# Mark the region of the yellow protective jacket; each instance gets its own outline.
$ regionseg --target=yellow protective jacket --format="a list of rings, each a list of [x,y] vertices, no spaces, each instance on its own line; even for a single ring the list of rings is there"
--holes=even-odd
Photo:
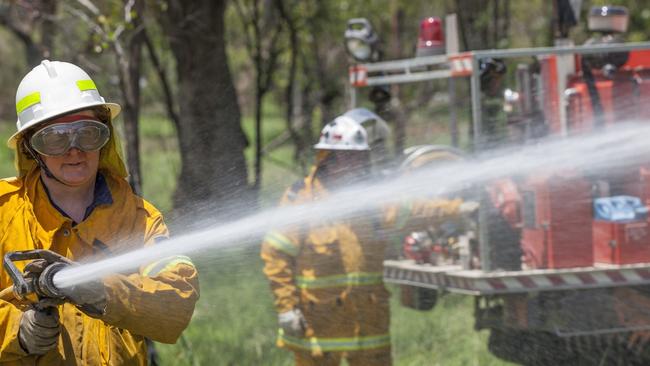
[[[62,328],[57,348],[42,356],[29,356],[21,347],[17,338],[22,311],[12,303],[0,300],[0,363],[11,365],[146,365],[147,352],[144,337],[166,343],[174,343],[189,322],[198,296],[198,276],[196,270],[187,257],[174,257],[143,265],[137,273],[112,275],[104,279],[107,304],[105,315],[100,320],[89,317],[72,305],[67,303],[59,307]],[[101,152],[100,168],[112,196],[113,203],[96,206],[85,220],[75,225],[52,205],[41,181],[39,168],[19,150],[16,159],[19,177],[0,181],[0,255],[16,250],[49,249],[75,261],[92,256],[98,258],[120,254],[149,245],[167,237],[168,233],[161,214],[151,204],[134,194],[124,177],[126,172],[119,156],[117,140],[113,139]],[[5,288],[13,284],[4,269],[0,274],[0,287]],[[26,263],[17,262],[18,268],[22,270]]]
[[[269,232],[262,243],[261,256],[265,263],[264,272],[269,279],[275,298],[276,310],[281,313],[298,307],[305,316],[308,327],[304,338],[291,337],[280,332],[277,345],[299,351],[309,351],[315,356],[324,352],[371,351],[390,347],[389,324],[389,294],[383,284],[383,266],[384,252],[395,229],[410,230],[413,225],[423,225],[424,220],[457,214],[461,201],[432,200],[427,202],[387,208],[373,217],[368,216],[347,220],[310,222],[301,226]],[[318,181],[315,167],[311,175],[288,190],[282,199],[280,205],[304,204],[327,197],[329,193]]]

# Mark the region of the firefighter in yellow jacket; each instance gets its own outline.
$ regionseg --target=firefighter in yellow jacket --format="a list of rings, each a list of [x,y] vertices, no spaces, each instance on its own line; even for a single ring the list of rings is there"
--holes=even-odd
[[[324,220],[268,233],[263,243],[261,255],[265,263],[264,272],[271,282],[280,327],[278,345],[295,351],[296,365],[339,365],[344,358],[351,365],[391,365],[391,345],[389,331],[389,295],[382,282],[382,264],[389,235],[388,229],[399,229],[412,219],[456,214],[460,205],[460,200],[448,201],[440,200],[418,204],[404,205],[388,208],[374,217],[372,215],[350,219]],[[303,204],[326,198],[338,188],[358,182],[368,176],[370,146],[366,127],[347,112],[324,127],[319,143],[314,147],[317,151],[316,163],[309,176],[289,189],[281,200],[281,205]]]
[[[125,179],[127,173],[119,152],[119,144],[111,123],[120,110],[119,105],[105,102],[87,73],[71,63],[44,61],[25,76],[18,88],[16,100],[18,130],[9,140],[8,145],[15,150],[18,177],[0,181],[0,254],[19,250],[48,249],[74,261],[112,256],[150,245],[167,238],[168,232],[161,215],[151,204],[134,194]],[[159,342],[174,343],[189,322],[198,296],[198,279],[196,270],[187,257],[174,257],[143,265],[137,273],[116,274],[63,289],[68,301],[62,305],[48,304],[44,301],[24,307],[0,299],[0,363],[12,365],[145,365],[147,361],[146,337]],[[36,261],[27,264],[27,272],[38,273],[47,263]],[[12,285],[11,278],[2,270],[0,281],[2,289]]]

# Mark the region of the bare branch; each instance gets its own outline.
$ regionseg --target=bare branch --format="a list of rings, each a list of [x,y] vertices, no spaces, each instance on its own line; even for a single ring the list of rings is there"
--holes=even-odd
[[[103,28],[96,22],[92,19],[84,12],[74,7],[64,4],[64,9],[68,11],[73,15],[84,21],[88,25],[92,28],[92,30],[103,38],[107,38],[107,35]]]
[[[123,58],[125,53],[123,47],[121,43],[118,39],[113,39],[111,43],[117,55],[120,60]]]
[[[118,42],[120,37],[125,30],[125,26],[123,24],[119,24],[121,25],[118,25],[113,33],[112,41],[117,42]]]
[[[283,28],[282,23],[278,22],[276,26],[268,47],[269,55],[267,60],[266,65],[261,64],[262,69],[261,72],[264,77],[261,89],[265,92],[269,90],[271,86],[272,78],[279,56],[284,50],[276,46]]]
[[[133,18],[131,14],[133,8],[135,4],[135,0],[130,0],[125,4],[124,9],[124,16],[125,22],[130,23],[132,22]],[[140,14],[135,15],[140,17]]]
[[[252,25],[250,24],[256,22],[253,19],[252,22],[247,22],[248,18],[245,13],[242,5],[241,5],[239,0],[234,0],[235,8],[238,14],[244,30],[244,39],[247,51],[251,57],[254,57],[255,51],[254,43],[250,34],[249,29]]]
[[[101,13],[97,7],[89,0],[77,0],[77,2],[89,11],[94,15],[96,16],[100,16],[102,14]]]
[[[152,64],[160,80],[165,98],[165,103],[168,114],[178,131],[181,127],[180,120],[175,110],[175,105],[173,95],[167,75],[160,62],[158,55],[156,54],[154,46],[148,34],[145,29],[143,37]]]
[[[20,21],[17,22],[14,15],[11,10],[12,10],[12,6],[8,5],[2,5],[0,8],[0,22],[10,29],[14,34],[24,41],[27,39],[31,39],[29,32],[23,27]]]

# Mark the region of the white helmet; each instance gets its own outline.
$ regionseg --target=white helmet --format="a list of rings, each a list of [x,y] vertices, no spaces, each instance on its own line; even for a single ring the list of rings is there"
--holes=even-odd
[[[110,111],[112,119],[119,114],[121,107],[114,103],[106,103],[104,99],[99,93],[95,84],[88,74],[76,65],[70,63],[44,60],[41,64],[33,68],[22,80],[16,92],[17,132],[8,141],[8,146],[15,149],[17,139],[24,131],[38,124],[58,116],[72,112],[99,106],[106,106]]]
[[[356,121],[347,116],[343,115],[338,117],[326,125],[323,129],[318,143],[313,148],[323,150],[339,150],[366,151],[370,150],[367,133],[363,126]]]

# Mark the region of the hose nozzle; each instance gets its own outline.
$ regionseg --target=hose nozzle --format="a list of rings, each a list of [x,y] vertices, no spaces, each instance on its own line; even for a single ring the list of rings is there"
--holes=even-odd
[[[10,252],[6,253],[3,259],[3,264],[13,282],[14,295],[19,299],[25,299],[30,295],[37,294],[39,298],[45,298],[64,299],[64,295],[54,284],[54,276],[61,270],[72,264],[67,258],[48,250],[37,249],[37,250],[22,251]],[[14,262],[28,260],[35,260],[40,259],[45,260],[48,264],[41,273],[34,277],[30,276],[26,277],[16,266]]]
[[[60,290],[55,286],[53,281],[55,274],[64,268],[68,267],[70,265],[62,262],[55,262],[46,267],[45,269],[34,283],[34,290],[40,297],[57,298],[63,299],[65,297]]]

